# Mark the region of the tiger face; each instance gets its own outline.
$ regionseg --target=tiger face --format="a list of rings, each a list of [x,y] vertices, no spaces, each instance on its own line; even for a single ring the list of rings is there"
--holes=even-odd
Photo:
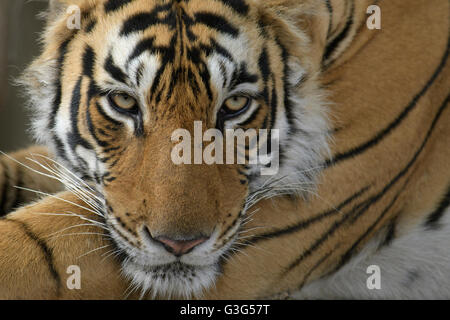
[[[107,232],[119,251],[123,271],[143,293],[151,292],[155,296],[189,297],[198,295],[213,284],[220,273],[220,263],[238,241],[251,207],[259,199],[282,194],[304,194],[304,190],[314,184],[327,144],[328,128],[322,94],[316,83],[315,68],[308,50],[308,36],[262,1],[190,0],[101,0],[95,1],[66,1],[79,6],[81,13],[81,29],[72,30],[66,27],[70,12],[61,2],[53,3],[56,11],[48,25],[43,55],[29,68],[27,76],[35,113],[34,131],[39,140],[51,147],[60,162],[94,189],[102,200],[101,205]],[[279,149],[269,148],[270,159],[279,161],[279,169],[275,175],[267,177],[260,175],[261,164],[175,164],[171,156],[175,145],[173,133],[181,128],[195,136],[195,122],[201,122],[203,132],[208,129],[266,129],[279,131]]]

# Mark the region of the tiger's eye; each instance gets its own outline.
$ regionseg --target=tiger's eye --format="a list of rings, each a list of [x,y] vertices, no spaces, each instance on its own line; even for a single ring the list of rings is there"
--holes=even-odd
[[[111,96],[111,99],[117,108],[119,108],[125,111],[133,111],[137,107],[137,103],[136,99],[125,93],[119,93]]]
[[[237,113],[245,108],[249,105],[250,99],[250,98],[243,96],[233,96],[225,101],[224,106],[224,107],[229,110],[226,111],[232,111],[228,113]]]
[[[251,98],[244,96],[232,96],[225,101],[218,113],[216,126],[219,130],[223,130],[225,121],[226,121],[239,116],[247,111],[253,100]]]

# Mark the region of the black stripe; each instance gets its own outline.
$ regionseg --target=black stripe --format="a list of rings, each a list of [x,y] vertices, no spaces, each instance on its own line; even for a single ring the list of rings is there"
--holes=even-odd
[[[200,86],[201,88],[201,84],[198,82],[196,74],[194,72],[191,67],[189,67],[187,72],[187,76],[189,80],[189,83],[193,91],[194,96],[196,96],[200,95],[201,91]],[[190,104],[189,104],[190,106],[192,105]]]
[[[220,72],[223,79],[224,87],[226,87],[229,79],[228,80],[227,69],[224,62],[221,60],[220,59],[219,64]]]
[[[352,6],[351,8],[349,17],[347,17],[347,22],[343,30],[328,44],[327,45],[325,49],[323,60],[325,62],[334,54],[339,47],[342,42],[342,41],[346,39],[354,23],[355,6],[353,0],[352,2]]]
[[[80,76],[78,81],[72,93],[71,105],[70,108],[71,120],[72,132],[68,134],[68,138],[72,149],[75,151],[77,145],[80,145],[88,149],[93,149],[91,145],[83,138],[81,137],[80,132],[78,126],[78,117],[80,114],[79,110],[81,101],[81,92],[82,76]]]
[[[64,145],[62,141],[55,135],[54,134],[52,142],[54,143],[54,147],[56,155],[67,162],[69,162],[67,155],[66,156]]]
[[[83,74],[88,77],[92,79],[93,77],[94,68],[95,60],[95,54],[93,48],[88,45],[86,45],[82,59],[83,67]]]
[[[154,45],[155,37],[152,36],[152,37],[141,40],[135,47],[132,53],[128,59],[127,60],[127,68],[130,63],[130,62],[138,57],[145,52],[148,51],[152,52]]]
[[[109,166],[110,169],[115,166],[115,164],[121,159],[119,159],[120,157],[126,149],[125,147],[123,150],[122,148],[119,152],[109,155],[111,156],[105,157],[99,157],[99,159],[98,160],[104,163],[106,163],[113,159],[115,159],[115,161],[111,164]]]
[[[166,70],[169,62],[173,61],[175,57],[176,36],[175,34],[172,38],[168,47],[161,47],[157,49],[161,52],[161,66],[154,77],[152,86],[150,90],[151,97],[155,97],[156,104],[157,102],[158,104],[161,93],[164,89],[164,84],[160,80],[163,74]],[[161,87],[158,94],[157,90],[158,87]]]
[[[90,33],[95,27],[97,23],[97,21],[98,20],[94,19],[93,20],[89,22],[86,26],[84,31],[86,32],[84,33]]]
[[[361,203],[354,206],[351,211],[345,214],[343,218],[333,223],[333,225],[318,239],[295,260],[283,271],[283,275],[287,273],[293,269],[298,265],[306,258],[309,256],[316,250],[330,237],[334,234],[339,227],[343,224],[353,215],[355,211],[360,210],[361,207],[367,203],[367,199]]]
[[[249,11],[249,7],[244,0],[218,0],[227,6],[232,8],[235,12],[243,16],[247,15]]]
[[[391,244],[395,237],[396,233],[396,223],[395,219],[392,221],[391,221],[388,227],[384,241],[382,242],[380,247],[387,246],[388,246]]]
[[[23,190],[16,187],[22,187],[24,186],[23,175],[22,167],[17,165],[16,170],[16,175],[15,190],[14,201],[10,209],[15,210],[24,204],[23,194]]]
[[[105,137],[111,138],[112,137],[110,133],[106,132],[103,128],[100,127],[97,129],[99,134]]]
[[[278,105],[278,97],[276,89],[276,81],[275,76],[272,76],[272,89],[270,105],[271,109],[271,118],[270,129],[274,128],[277,115]]]
[[[210,47],[202,47],[202,45],[200,45],[203,50],[206,51],[214,50],[217,54],[221,55],[230,61],[234,63],[234,59],[230,52],[224,47],[222,46],[214,40],[215,39],[210,38]]]
[[[157,6],[150,12],[139,13],[131,17],[125,21],[120,32],[120,36],[127,36],[133,33],[137,32],[144,31],[148,28],[153,25],[160,24],[168,25],[172,29],[176,27],[176,17],[173,12],[169,13],[165,18],[161,19],[159,16],[160,13],[169,11],[172,5],[173,4],[169,3],[168,4]]]
[[[119,150],[120,148],[121,150],[121,146],[117,146],[119,147],[114,147],[108,148],[102,151],[105,153],[108,153]]]
[[[49,122],[48,129],[51,130],[55,127],[56,115],[59,109],[61,103],[62,95],[62,87],[61,80],[62,70],[64,66],[64,62],[65,56],[67,52],[67,48],[72,39],[72,38],[67,39],[69,40],[64,41],[61,45],[59,49],[59,55],[57,65],[57,74],[54,85],[56,89],[55,97],[54,97],[52,109],[51,114],[49,118]]]
[[[91,135],[99,146],[105,148],[110,146],[110,144],[106,141],[102,140],[97,136],[95,127],[94,126],[91,115],[90,107],[88,105],[86,115],[86,120],[88,125],[88,129],[91,134]]]
[[[202,24],[207,26],[212,29],[222,33],[228,34],[235,38],[239,36],[239,29],[229,23],[226,19],[219,15],[208,12],[199,12],[195,14],[195,22],[198,24]]]
[[[291,87],[290,89],[289,82],[290,70],[288,64],[289,58],[289,54],[287,50],[283,44],[276,39],[276,43],[280,48],[282,52],[282,56],[281,56],[284,67],[283,68],[283,78],[282,78],[284,97],[284,106],[286,113],[286,118],[288,122],[290,130],[294,130],[297,128],[294,124],[294,115],[292,110],[293,108],[290,98],[290,93]],[[281,156],[280,161],[281,163]]]
[[[331,4],[330,0],[325,0],[325,2],[327,9],[329,12],[329,25],[327,35],[327,39],[330,35],[333,21],[333,8]]]
[[[110,13],[120,9],[124,6],[132,2],[134,0],[109,0],[105,3],[104,7],[105,13]]]
[[[440,74],[444,68],[449,54],[450,36],[448,44],[447,42],[447,47],[443,57],[440,63],[435,71],[424,87],[422,88],[420,92],[415,95],[412,100],[399,116],[384,129],[371,139],[363,144],[342,153],[338,153],[332,157],[334,159],[329,159],[325,161],[324,166],[327,167],[337,164],[337,163],[356,156],[375,146],[382,140],[387,136],[397,127],[401,124],[412,110],[416,107],[418,102],[425,94]]]
[[[436,209],[428,216],[425,225],[428,228],[434,229],[438,227],[439,227],[439,221],[443,216],[445,212],[450,206],[450,185],[449,185],[446,193],[442,198]]]
[[[144,74],[145,64],[141,62],[136,72],[135,79],[135,80],[137,87],[139,87],[141,83],[141,80]]]
[[[49,270],[51,275],[55,281],[57,286],[57,294],[59,295],[60,290],[61,286],[61,279],[58,273],[54,264],[53,250],[49,247],[45,241],[41,239],[35,234],[31,230],[26,223],[17,220],[11,219],[7,219],[4,221],[9,221],[18,224],[22,228],[24,232],[30,239],[34,241],[41,250],[47,263]]]
[[[200,78],[200,82],[195,76],[195,85],[198,89],[200,88],[200,84],[203,84],[203,86],[206,91],[208,97],[210,101],[213,100],[213,93],[210,80],[210,76],[208,68],[204,62],[200,62],[194,66],[197,68],[197,74]],[[186,107],[189,107],[192,111],[195,109],[195,105],[190,104]],[[174,104],[169,111],[172,111],[174,110],[175,106]],[[168,112],[169,110],[168,108],[167,110]],[[165,114],[164,112],[163,117]]]
[[[230,90],[242,83],[254,83],[258,82],[259,78],[258,75],[249,73],[247,68],[247,64],[245,62],[241,63],[240,67],[234,70],[230,84]]]
[[[127,36],[135,32],[138,32],[143,31],[150,27],[152,25],[156,23],[155,16],[150,13],[139,13],[125,21],[121,31],[120,34],[122,36]]]
[[[108,94],[102,91],[98,86],[93,79],[92,77],[89,82],[89,86],[88,89],[86,102],[89,107],[90,104],[92,99],[97,96],[105,96]]]
[[[127,80],[128,78],[126,74],[117,66],[115,64],[112,57],[111,53],[110,53],[107,58],[104,65],[104,68],[113,79],[124,84],[127,84]]]
[[[268,80],[270,75],[271,75],[270,63],[266,47],[264,47],[259,57],[258,63],[259,69],[262,75],[264,83],[267,83]]]

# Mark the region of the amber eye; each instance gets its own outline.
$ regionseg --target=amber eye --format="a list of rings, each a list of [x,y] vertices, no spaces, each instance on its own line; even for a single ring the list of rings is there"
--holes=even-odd
[[[109,96],[110,101],[116,109],[121,112],[125,112],[136,113],[138,109],[138,107],[136,99],[125,93],[116,93]]]
[[[234,117],[239,115],[245,111],[246,111],[250,104],[251,100],[249,97],[241,96],[233,96],[225,101],[221,111],[227,117]]]

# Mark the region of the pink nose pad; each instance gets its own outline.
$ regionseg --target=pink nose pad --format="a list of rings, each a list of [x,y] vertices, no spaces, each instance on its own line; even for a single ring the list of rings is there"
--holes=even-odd
[[[176,256],[180,256],[185,254],[189,252],[195,247],[203,243],[209,239],[205,238],[200,238],[192,240],[174,240],[164,237],[157,237],[159,238],[154,239],[163,244],[167,251],[171,252],[172,253]]]

